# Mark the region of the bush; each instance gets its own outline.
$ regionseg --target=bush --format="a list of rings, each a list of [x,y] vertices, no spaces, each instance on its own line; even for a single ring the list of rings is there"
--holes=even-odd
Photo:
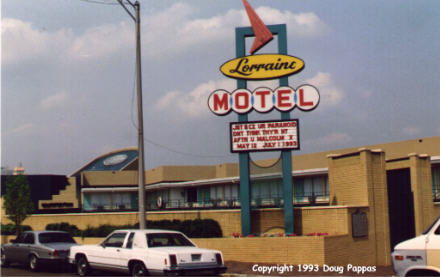
[[[1,224],[1,229],[0,231],[1,235],[15,235],[16,233],[16,226],[13,224]],[[29,231],[33,229],[28,225],[22,225],[22,231]]]
[[[62,222],[60,223],[54,223],[46,225],[46,230],[56,230],[68,232],[71,236],[81,236],[82,232],[78,229],[76,225],[72,225],[66,222]]]
[[[217,221],[211,219],[195,220],[187,220],[183,221],[177,220],[173,220],[147,221],[148,229],[160,229],[180,231],[189,237],[196,238],[203,238],[222,237],[222,231]],[[71,225],[65,222],[60,223],[50,224],[46,225],[46,230],[60,230],[68,232],[73,236],[92,237],[105,237],[115,230],[122,229],[139,229],[139,223],[132,225],[112,225],[106,224],[95,227],[87,226],[86,230],[79,230],[75,225]]]

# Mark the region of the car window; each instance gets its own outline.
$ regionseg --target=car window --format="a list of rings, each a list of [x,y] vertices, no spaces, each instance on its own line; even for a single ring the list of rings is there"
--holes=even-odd
[[[28,244],[34,244],[35,242],[35,237],[33,233],[27,233],[24,239],[23,243]]]
[[[47,233],[40,233],[38,236],[38,238],[40,243],[76,243],[74,239],[69,235],[71,234],[66,233],[58,232],[60,233],[54,232],[49,232]]]
[[[109,237],[104,241],[103,246],[108,247],[122,247],[123,243],[127,233],[115,233]]]
[[[436,219],[438,220],[436,220],[428,227],[426,231],[422,233],[422,235],[426,235],[433,227],[437,222],[438,221],[440,220],[440,216],[439,218]]]
[[[440,235],[440,225],[439,225],[435,232],[435,235]]]
[[[16,238],[15,242],[18,243],[23,243],[25,237],[27,233],[22,233]]]
[[[194,246],[194,244],[181,234],[177,233],[155,233],[151,234],[147,234],[147,239],[148,247],[166,247],[173,246],[171,247],[180,246]]]
[[[134,235],[136,233],[131,232],[133,233],[129,233],[131,234],[129,235],[127,243],[126,248],[130,248],[131,249],[133,245],[133,241]]]

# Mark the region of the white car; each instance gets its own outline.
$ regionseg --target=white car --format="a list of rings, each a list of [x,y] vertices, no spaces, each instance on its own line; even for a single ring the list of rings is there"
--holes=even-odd
[[[118,271],[129,273],[133,276],[159,275],[204,274],[217,275],[225,272],[226,268],[223,261],[222,253],[219,251],[199,248],[183,234],[175,231],[159,230],[117,230],[112,233],[101,243],[97,245],[85,245],[72,247],[70,251],[69,262],[76,265],[78,275],[83,276],[87,275],[92,269]]]
[[[392,254],[393,267],[398,276],[440,276],[440,216],[423,234],[417,237],[400,243],[396,245]]]

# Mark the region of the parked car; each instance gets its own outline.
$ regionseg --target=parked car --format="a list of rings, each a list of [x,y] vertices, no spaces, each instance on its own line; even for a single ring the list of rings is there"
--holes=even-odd
[[[188,238],[180,232],[163,230],[116,230],[103,240],[103,242],[97,245],[89,245],[75,246],[71,248],[69,262],[76,265],[78,275],[83,276],[88,274],[92,269],[96,269],[118,271],[131,274],[133,276],[158,275],[205,274],[217,275],[226,271],[221,251],[203,249],[199,248]]]
[[[67,264],[70,248],[73,246],[78,245],[69,233],[61,231],[27,231],[20,234],[17,238],[12,240],[7,244],[1,246],[1,266],[7,266],[11,263],[17,262],[27,265],[31,271],[37,271],[43,263],[55,263],[59,264],[63,263]]]
[[[440,216],[422,235],[400,243],[396,245],[392,254],[392,260],[394,269],[398,276],[440,276]]]

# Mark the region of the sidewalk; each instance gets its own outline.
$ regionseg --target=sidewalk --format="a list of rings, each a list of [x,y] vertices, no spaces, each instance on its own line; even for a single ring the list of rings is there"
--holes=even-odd
[[[362,274],[350,271],[348,273],[346,270],[346,266],[344,266],[344,273],[332,272],[324,272],[321,266],[317,271],[307,272],[298,272],[298,265],[293,266],[294,270],[281,274],[275,270],[270,273],[271,274],[266,273],[264,274],[260,271],[254,270],[256,264],[231,261],[226,261],[225,263],[228,268],[227,273],[223,274],[222,273],[222,277],[252,277],[275,276],[396,276],[392,266],[386,266],[376,267],[374,272],[366,272]],[[278,265],[274,264],[258,264],[258,266],[264,266],[273,267]],[[279,264],[278,266],[284,266],[284,264]]]

